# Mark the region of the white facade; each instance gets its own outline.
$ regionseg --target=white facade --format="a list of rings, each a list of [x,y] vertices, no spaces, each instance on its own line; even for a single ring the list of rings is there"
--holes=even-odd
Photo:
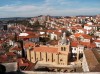
[[[79,53],[83,53],[84,47],[85,46],[78,46],[76,47],[71,47],[72,49],[72,53],[76,53],[76,55],[79,51]]]
[[[100,49],[100,42],[95,42],[97,48],[98,46]]]
[[[77,53],[77,47],[72,47],[72,53]]]
[[[95,36],[99,36],[100,38],[100,31],[98,31],[94,33]]]
[[[22,55],[22,51],[17,51],[18,56],[19,55]]]
[[[11,40],[9,40],[9,45],[14,45],[14,42]]]
[[[56,39],[57,41],[57,35],[53,33],[50,34],[50,39],[52,40]]]
[[[84,26],[84,29],[89,30],[91,30],[93,28],[89,26]]]

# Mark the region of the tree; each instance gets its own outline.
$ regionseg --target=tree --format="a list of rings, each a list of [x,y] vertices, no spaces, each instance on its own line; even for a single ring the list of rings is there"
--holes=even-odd
[[[8,52],[11,46],[12,45],[7,44],[9,43],[4,42],[2,45],[3,49],[7,52]]]
[[[67,31],[66,30],[66,35],[68,38],[71,34],[71,32]]]

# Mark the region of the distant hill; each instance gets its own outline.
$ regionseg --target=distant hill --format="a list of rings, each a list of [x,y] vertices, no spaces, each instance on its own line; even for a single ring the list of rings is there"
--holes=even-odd
[[[12,20],[21,20],[30,19],[32,17],[13,17],[9,18],[0,18],[1,21],[5,21]]]

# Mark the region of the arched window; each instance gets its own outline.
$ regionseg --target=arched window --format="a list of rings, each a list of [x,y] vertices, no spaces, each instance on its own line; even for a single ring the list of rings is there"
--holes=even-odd
[[[63,51],[63,47],[61,47],[61,51]]]
[[[66,47],[61,47],[61,51],[66,51]]]
[[[64,47],[64,51],[66,51],[66,47]]]
[[[63,61],[61,58],[60,61]]]

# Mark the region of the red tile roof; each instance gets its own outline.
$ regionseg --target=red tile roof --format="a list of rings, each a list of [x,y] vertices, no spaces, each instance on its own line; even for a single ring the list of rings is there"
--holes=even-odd
[[[55,30],[54,34],[59,35],[61,35],[63,33],[56,31]]]
[[[95,48],[96,47],[95,43],[85,42],[80,42],[78,43],[84,46],[86,46],[90,48]]]
[[[25,42],[24,47],[24,48],[28,49],[27,48],[31,47],[35,47],[35,43],[31,42]]]
[[[8,55],[0,55],[0,62],[3,63],[1,62],[6,62],[8,57],[6,56]]]
[[[80,44],[86,46],[90,45],[90,42],[80,42]]]
[[[42,46],[40,47],[36,47],[35,46],[34,51],[39,52],[47,52],[54,53],[58,53],[58,48],[51,47],[47,46]]]
[[[32,31],[28,32],[30,31],[24,33],[26,33],[29,35],[25,36],[20,36],[18,37],[22,39],[25,38],[38,38],[39,36],[40,35],[34,32],[30,32]]]
[[[72,43],[71,41],[71,46],[73,47],[77,47],[78,46],[78,42],[77,41],[73,41]]]
[[[26,63],[25,62],[23,58],[18,58],[20,59],[17,59],[18,63],[18,66],[28,66],[30,64]]]
[[[58,31],[60,30],[47,30],[48,33],[53,33],[57,35],[61,35],[62,33]]]
[[[92,37],[91,36],[86,34],[82,34],[82,36],[86,39],[91,39]]]
[[[22,49],[23,48],[19,48],[16,46],[10,49],[12,50],[21,51]]]
[[[94,42],[100,42],[100,40],[94,40]]]
[[[17,55],[12,52],[7,52],[6,55],[9,56],[15,56]]]
[[[91,39],[92,37],[86,34],[81,33],[77,33],[73,35],[76,37],[80,37],[81,36],[85,38],[86,39]]]
[[[78,33],[74,34],[75,37],[79,37],[82,36],[82,33]]]

